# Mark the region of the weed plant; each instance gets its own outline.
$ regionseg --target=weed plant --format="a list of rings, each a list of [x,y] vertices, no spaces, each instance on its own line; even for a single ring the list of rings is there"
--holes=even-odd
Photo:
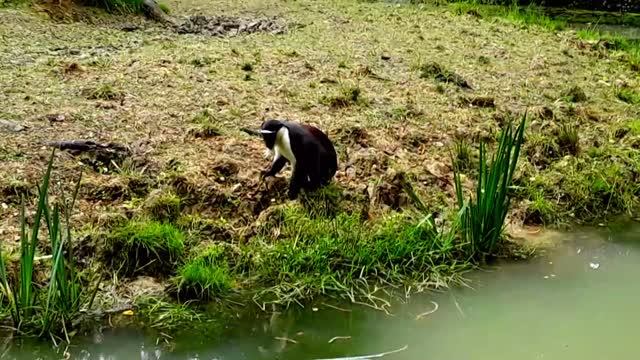
[[[510,206],[510,188],[524,138],[524,133],[526,118],[526,114],[521,120],[520,125],[514,130],[510,123],[500,134],[499,146],[488,165],[485,143],[480,143],[479,165],[475,196],[465,200],[460,175],[460,170],[454,167],[454,171],[456,194],[460,212],[460,218],[463,238],[470,244],[472,256],[482,258],[493,253],[500,243],[507,213]]]
[[[62,205],[50,206],[48,197],[54,153],[53,151],[43,179],[38,189],[38,202],[31,228],[29,230],[24,201],[21,210],[21,227],[19,269],[16,277],[8,271],[4,250],[0,245],[0,300],[4,313],[9,315],[13,327],[18,333],[53,337],[62,335],[65,340],[69,341],[72,326],[83,306],[91,306],[80,275],[76,270],[73,254],[71,231],[69,226],[71,211],[74,205],[80,182],[78,180],[71,202],[63,201]],[[44,270],[48,280],[44,285],[36,281],[36,252],[40,246],[40,229],[43,220],[47,229],[47,235],[51,249],[50,267]]]

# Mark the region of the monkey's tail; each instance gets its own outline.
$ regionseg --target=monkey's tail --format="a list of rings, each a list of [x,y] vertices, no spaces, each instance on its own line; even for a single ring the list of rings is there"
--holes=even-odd
[[[253,136],[261,136],[260,132],[255,130],[243,127],[239,130]]]

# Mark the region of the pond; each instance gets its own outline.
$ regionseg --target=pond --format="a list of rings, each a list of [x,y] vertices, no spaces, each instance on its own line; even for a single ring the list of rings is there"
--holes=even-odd
[[[444,292],[415,296],[406,303],[392,306],[390,315],[366,307],[345,305],[339,309],[319,305],[302,310],[298,308],[276,316],[239,319],[226,324],[225,335],[220,337],[202,333],[174,339],[173,346],[168,346],[156,336],[129,329],[110,330],[88,338],[76,338],[74,345],[68,349],[72,359],[208,359],[229,360],[252,359],[318,359],[372,354],[400,349],[405,350],[383,357],[387,359],[471,359],[475,360],[550,359],[575,360],[617,359],[636,359],[639,349],[636,330],[640,320],[638,300],[640,296],[640,227],[632,227],[614,235],[609,230],[593,230],[566,235],[557,247],[530,261],[506,264],[469,274],[470,286]],[[26,342],[21,345],[4,345],[2,359],[63,359],[62,350],[57,351],[45,343]],[[435,309],[434,301],[438,310],[417,320],[416,315]]]

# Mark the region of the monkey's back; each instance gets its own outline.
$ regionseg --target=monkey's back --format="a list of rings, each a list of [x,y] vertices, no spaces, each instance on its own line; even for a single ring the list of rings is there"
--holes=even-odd
[[[321,183],[326,183],[330,181],[337,171],[338,166],[337,161],[337,154],[333,144],[327,135],[319,129],[313,126],[305,124],[300,124],[292,122],[287,122],[286,125],[292,136],[300,136],[304,149],[301,149],[308,158],[309,165],[313,164],[316,180]]]

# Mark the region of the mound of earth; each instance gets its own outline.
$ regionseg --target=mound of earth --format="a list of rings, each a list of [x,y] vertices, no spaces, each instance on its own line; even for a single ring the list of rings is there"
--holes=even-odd
[[[267,32],[273,34],[280,34],[286,32],[287,25],[277,19],[264,18],[256,19],[245,19],[227,16],[214,16],[192,15],[183,22],[175,27],[175,31],[180,34],[202,34],[212,36],[233,36],[243,34],[249,34],[259,32]]]

